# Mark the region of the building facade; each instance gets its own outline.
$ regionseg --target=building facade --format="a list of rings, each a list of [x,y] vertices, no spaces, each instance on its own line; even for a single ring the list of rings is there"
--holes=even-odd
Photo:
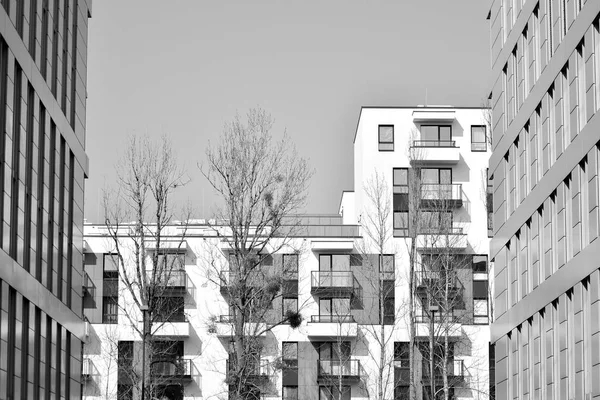
[[[91,14],[91,0],[2,0],[0,10],[0,123],[2,138],[0,145],[0,184],[3,189],[0,199],[1,260],[0,275],[0,399],[53,398],[77,399],[81,397],[81,356],[84,325],[82,320],[83,202],[84,179],[88,169],[88,161],[85,151],[85,133],[88,19]]]
[[[501,1],[492,1],[490,13],[492,65],[494,80],[491,98],[493,113],[493,154],[490,161],[490,170],[493,178],[494,232],[490,255],[495,262],[495,319],[492,329],[492,338],[495,344],[497,398],[523,399],[527,398],[568,399],[599,398],[598,378],[600,371],[600,319],[598,255],[600,251],[598,203],[600,194],[598,184],[600,131],[598,127],[600,39],[599,26],[600,2],[561,0]]]
[[[408,355],[411,327],[415,329],[415,355],[416,393],[419,400],[433,392],[441,399],[444,378],[451,399],[488,399],[490,394],[489,371],[490,266],[488,262],[488,223],[486,170],[489,156],[484,114],[481,108],[464,109],[448,107],[362,108],[355,137],[355,190],[342,193],[339,215],[302,215],[300,229],[281,246],[264,258],[260,267],[283,273],[278,298],[269,305],[265,317],[245,327],[261,336],[261,349],[252,379],[260,384],[261,398],[286,399],[378,399],[378,375],[382,374],[384,398],[408,399],[410,363]],[[168,226],[162,244],[147,243],[148,252],[178,261],[166,282],[168,316],[154,324],[153,333],[159,353],[149,371],[157,382],[160,395],[172,398],[228,398],[228,377],[229,347],[232,340],[230,250],[226,229],[219,226],[218,221],[197,220]],[[130,268],[131,250],[124,235],[119,241],[124,262],[115,261],[115,243],[104,225],[85,225],[85,282],[84,313],[88,320],[84,357],[85,371],[84,398],[135,398],[137,393],[128,370],[140,372],[139,359],[141,344],[138,332],[144,314],[133,305],[118,268]],[[376,170],[387,191],[381,193],[388,213],[384,225],[390,228],[383,245],[376,245],[365,234],[371,228],[368,216],[374,212],[366,183],[372,181]],[[424,217],[433,222],[426,231],[412,232],[405,215],[412,194],[416,195]],[[418,242],[414,291],[408,283],[410,241]],[[445,276],[447,313],[431,288]],[[451,272],[443,273],[431,263],[443,254],[452,261]],[[301,325],[279,324],[289,310],[301,313]],[[415,315],[412,321],[406,306],[411,295],[415,301]],[[408,183],[415,170],[419,170],[417,187]],[[435,343],[434,356],[428,357],[432,335]],[[430,369],[429,358],[444,360]],[[448,230],[432,239],[443,227]]]

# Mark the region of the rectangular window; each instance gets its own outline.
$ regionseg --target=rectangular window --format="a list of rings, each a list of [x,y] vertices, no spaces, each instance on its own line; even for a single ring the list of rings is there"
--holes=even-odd
[[[448,125],[421,125],[420,130],[421,135],[419,140],[415,141],[413,145],[416,147],[455,147],[455,143],[452,139],[452,127]]]
[[[283,254],[283,275],[284,279],[298,279],[298,254]]]
[[[105,270],[103,274],[103,314],[102,323],[107,324],[114,324],[118,323],[118,271],[107,271]]]
[[[287,368],[298,369],[298,342],[282,342],[282,360],[283,368]]]
[[[409,172],[408,168],[393,168],[393,204],[394,216],[393,214],[394,222],[394,236],[408,236],[408,222],[409,200],[408,193],[409,195]]]
[[[341,391],[338,386],[319,386],[319,400],[351,400],[351,386],[342,386]]]
[[[378,133],[379,143],[379,151],[394,151],[394,125],[379,125]]]
[[[410,342],[394,342],[394,357],[395,365],[400,368],[410,368],[410,361],[409,354]]]
[[[488,262],[488,258],[487,255],[473,255],[473,259],[472,264],[473,273],[487,273]]]
[[[167,296],[163,297],[156,297],[154,300],[154,309],[155,311],[153,319],[158,322],[184,322],[186,321],[184,297],[180,296],[171,297]]]
[[[483,152],[487,151],[487,143],[486,126],[482,125],[477,126],[473,125],[471,128],[471,151],[476,152]]]
[[[422,168],[420,171],[421,184],[452,184],[452,168]]]
[[[296,297],[283,297],[282,317],[286,317],[287,313],[297,313],[298,311],[298,298]]]
[[[394,273],[395,271],[395,259],[393,254],[384,254],[380,255],[380,272],[387,273]]]
[[[283,392],[282,396],[283,400],[297,400],[299,399],[298,394],[298,386],[283,386]]]
[[[394,211],[394,236],[401,236],[403,237],[408,236],[409,225],[408,216],[408,212],[398,212]]]

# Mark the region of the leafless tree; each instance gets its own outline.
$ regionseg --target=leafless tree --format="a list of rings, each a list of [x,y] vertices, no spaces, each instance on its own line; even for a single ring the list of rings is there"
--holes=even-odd
[[[367,201],[366,207],[362,214],[361,223],[363,238],[356,244],[363,261],[363,267],[361,271],[368,286],[369,291],[375,294],[377,301],[373,303],[374,312],[378,317],[378,324],[364,326],[365,331],[370,339],[376,343],[376,351],[370,351],[370,357],[376,368],[375,374],[370,374],[369,378],[375,378],[374,399],[385,400],[394,395],[394,354],[390,349],[393,345],[394,332],[396,327],[396,316],[402,312],[402,307],[395,308],[394,300],[396,284],[395,267],[396,250],[393,242],[392,203],[392,194],[383,176],[376,170],[373,175],[365,182],[364,191]]]
[[[141,351],[134,356],[139,360],[139,368],[133,368],[133,363],[126,368],[119,368],[129,375],[132,389],[138,398],[149,399],[161,391],[165,371],[171,369],[175,372],[185,368],[183,360],[173,358],[173,343],[159,340],[156,335],[164,325],[185,320],[182,297],[172,295],[171,289],[185,281],[185,258],[183,252],[190,210],[182,210],[180,222],[176,222],[171,197],[177,188],[186,184],[188,180],[168,139],[164,136],[158,144],[145,137],[132,136],[118,165],[116,187],[104,191],[103,200],[105,219],[114,268],[118,273],[118,282],[113,283],[120,289],[117,297],[120,314],[125,317],[127,326],[141,339]]]
[[[256,376],[256,369],[261,368],[262,334],[278,324],[290,322],[293,327],[301,324],[301,315],[296,312],[289,312],[282,318],[264,325],[257,323],[266,320],[272,303],[282,293],[283,271],[275,269],[267,263],[273,254],[292,245],[291,237],[299,231],[300,219],[294,216],[302,209],[305,202],[309,180],[312,174],[306,161],[298,156],[288,137],[275,141],[271,134],[273,121],[270,115],[262,109],[251,109],[245,122],[239,115],[225,127],[219,144],[209,146],[206,152],[207,162],[200,170],[218,194],[223,204],[212,227],[227,249],[228,272],[224,272],[219,263],[211,262],[212,272],[218,274],[214,280],[223,288],[229,301],[233,333],[230,353],[228,378],[229,398],[233,400],[256,399],[265,385]]]
[[[482,100],[481,108],[483,124],[486,126],[486,138],[489,148],[492,148],[493,143],[492,140],[493,116],[491,99],[489,98],[483,101]]]

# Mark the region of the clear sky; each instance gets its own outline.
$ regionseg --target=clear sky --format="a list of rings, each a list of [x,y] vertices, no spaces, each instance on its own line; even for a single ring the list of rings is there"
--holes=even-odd
[[[330,0],[286,1],[98,0],[93,3],[89,32],[87,126],[86,150],[90,160],[90,173],[86,185],[85,217],[91,222],[100,222],[99,196],[103,187],[115,181],[114,164],[128,134],[169,135],[192,181],[174,198],[179,203],[191,201],[200,219],[210,217],[216,199],[196,166],[203,161],[207,144],[218,140],[224,123],[251,107],[262,106],[276,119],[275,133],[286,130],[302,156],[307,157],[315,173],[311,183],[307,212],[336,214],[342,190],[353,190],[353,139],[360,107],[364,105],[424,105],[427,89],[427,104],[449,104],[457,106],[480,106],[490,87],[488,0],[402,0],[386,1]]]

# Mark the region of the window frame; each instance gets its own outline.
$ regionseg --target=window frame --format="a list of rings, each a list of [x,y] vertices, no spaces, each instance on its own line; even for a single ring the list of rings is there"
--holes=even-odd
[[[378,127],[378,151],[383,152],[393,152],[394,150],[395,129],[393,124],[379,124]],[[381,134],[381,129],[383,128],[391,128],[391,141],[382,141]]]
[[[485,125],[471,125],[471,152],[487,152],[487,126]],[[483,141],[475,141],[474,138],[474,128],[483,128]],[[480,145],[482,144],[484,145],[480,147],[475,145]]]
[[[421,124],[419,127],[419,141],[439,142],[437,143],[445,142],[449,142],[453,146],[435,146],[438,147],[454,147],[457,145],[453,139],[453,132],[452,125],[425,124]],[[437,139],[422,139],[422,127],[437,127]],[[445,127],[449,128],[450,132],[450,138],[442,140],[440,127]]]
[[[282,259],[282,267],[284,279],[298,279],[299,265],[299,255],[296,253],[291,253],[289,254],[283,254]],[[293,260],[295,257],[295,263],[293,262],[291,263],[296,265],[295,266],[295,270],[287,269],[286,266],[287,266],[286,261],[287,258],[291,258]]]
[[[297,313],[298,311],[299,304],[298,303],[298,296],[283,296],[282,299],[282,317],[285,318],[287,310],[288,311],[289,310],[285,305],[286,300],[295,300],[295,304],[296,304],[295,310],[293,310],[291,311]]]

